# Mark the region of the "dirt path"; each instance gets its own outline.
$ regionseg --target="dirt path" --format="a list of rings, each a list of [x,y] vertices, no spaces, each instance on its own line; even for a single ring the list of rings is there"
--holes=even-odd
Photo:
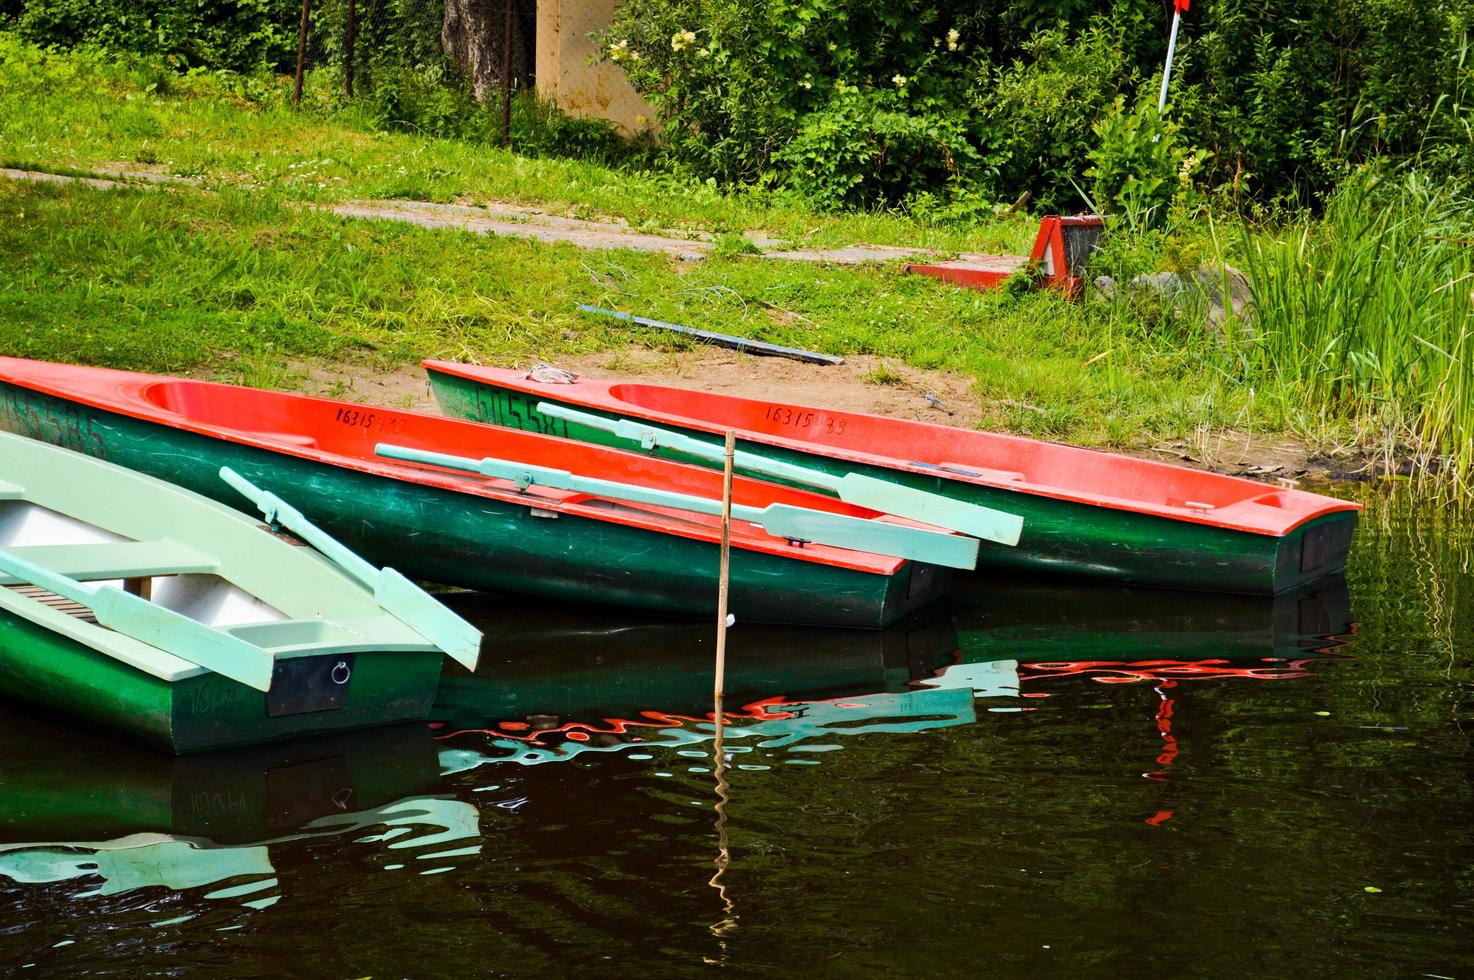
[[[705,258],[719,246],[716,236],[703,232],[657,234],[638,230],[618,220],[593,221],[554,215],[536,208],[502,202],[475,205],[467,203],[445,204],[400,200],[360,200],[326,206],[334,213],[350,217],[405,222],[423,227],[464,231],[473,233],[527,238],[550,243],[565,243],[588,249],[627,249],[663,253],[690,262]],[[781,240],[751,234],[745,238],[761,258],[838,265],[874,264],[911,258],[934,259],[945,254],[935,250],[862,244],[832,249],[785,249]],[[955,259],[970,266],[1008,273],[1025,263],[1023,257],[966,253]]]
[[[820,366],[711,348],[684,352],[664,352],[642,349],[558,358],[556,366],[590,377],[643,381],[794,404],[808,404],[967,428],[978,428],[988,414],[988,404],[977,397],[969,378],[950,371],[924,371],[894,360],[863,355],[847,357],[841,366]],[[1351,454],[1331,459],[1290,438],[1272,438],[1237,430],[1202,430],[1188,438],[1126,448],[1128,454],[1269,482],[1314,480],[1354,475],[1368,464],[1366,458]],[[388,371],[357,364],[300,364],[294,365],[305,393],[438,413],[424,370],[415,364]],[[530,368],[530,363],[503,366]]]
[[[564,243],[587,249],[624,249],[664,253],[682,261],[699,261],[720,247],[717,237],[706,232],[663,229],[661,234],[638,230],[619,220],[585,220],[556,215],[537,208],[506,202],[438,204],[427,201],[391,200],[359,200],[319,206],[343,217],[400,222],[427,228],[506,237],[522,237],[548,243]],[[1010,273],[1024,263],[1024,257],[967,253],[954,257],[931,249],[860,244],[830,249],[788,249],[781,240],[750,234],[745,239],[760,258],[834,265],[878,264],[910,258],[935,260],[942,257],[970,268]],[[171,186],[200,186],[200,180],[170,176],[154,171],[108,164],[92,177],[0,168],[0,178],[16,181],[79,184],[97,189],[142,188],[166,189]]]

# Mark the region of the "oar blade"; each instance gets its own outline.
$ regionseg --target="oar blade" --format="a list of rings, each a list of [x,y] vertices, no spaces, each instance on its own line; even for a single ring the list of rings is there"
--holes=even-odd
[[[100,624],[248,686],[264,692],[270,689],[275,661],[271,655],[257,646],[110,586],[98,588],[88,602]]]
[[[837,547],[914,560],[959,569],[973,569],[978,561],[979,541],[975,538],[780,504],[774,504],[763,509],[760,522],[768,533],[782,537],[806,540]]]
[[[1024,520],[1017,515],[897,484],[856,473],[849,473],[839,481],[838,494],[845,502],[954,531],[992,542],[1012,546],[1018,544]]]
[[[375,596],[383,608],[439,647],[446,654],[473,672],[477,664],[483,634],[403,575],[392,568],[383,568],[375,584]]]

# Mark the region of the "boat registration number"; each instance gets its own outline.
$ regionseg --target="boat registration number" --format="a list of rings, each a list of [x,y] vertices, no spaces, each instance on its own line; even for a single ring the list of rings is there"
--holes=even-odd
[[[781,426],[808,429],[819,429],[826,433],[841,434],[845,431],[846,423],[844,419],[836,419],[818,411],[773,404],[765,408],[764,418]]]
[[[405,420],[398,416],[349,408],[337,408],[334,420],[345,425],[367,429],[376,428],[382,431],[401,432],[405,427]]]

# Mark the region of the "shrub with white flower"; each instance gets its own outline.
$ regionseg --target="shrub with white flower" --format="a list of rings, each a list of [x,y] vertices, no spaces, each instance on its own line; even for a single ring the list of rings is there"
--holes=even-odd
[[[907,76],[898,73],[892,77],[891,82],[898,88],[904,87],[908,81]]]
[[[609,46],[609,56],[611,60],[618,62],[624,59],[629,53],[629,42],[625,39],[620,39]]]
[[[696,42],[696,35],[694,31],[686,30],[677,32],[672,36],[670,44],[673,51],[678,52],[690,47]]]
[[[948,31],[946,37],[948,51],[954,51],[958,50],[960,37],[960,33],[957,28],[953,28]]]

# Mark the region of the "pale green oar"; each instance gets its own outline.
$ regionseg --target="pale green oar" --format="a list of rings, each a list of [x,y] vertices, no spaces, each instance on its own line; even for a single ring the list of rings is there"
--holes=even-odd
[[[269,523],[280,525],[304,540],[372,592],[382,608],[435,644],[446,654],[473,671],[478,661],[482,634],[396,570],[387,567],[379,569],[336,540],[275,494],[257,487],[228,467],[222,467],[219,474],[224,481],[254,503]]]
[[[0,549],[0,572],[39,587],[92,610],[99,624],[167,653],[263,692],[270,689],[275,660],[269,653],[250,643],[109,585],[90,585],[30,562]]]
[[[735,453],[734,462],[741,469],[831,491],[847,503],[933,525],[1004,545],[1017,545],[1023,524],[1021,516],[969,503],[853,472],[841,476],[739,450]],[[716,463],[723,461],[723,448],[680,433],[629,420],[613,420],[549,402],[541,402],[536,406],[539,413],[594,428],[638,444],[646,450],[662,447]]]
[[[976,565],[979,543],[975,538],[829,513],[783,504],[771,504],[762,508],[733,504],[731,517],[759,525],[770,535],[796,541],[807,541],[961,569],[972,569]],[[715,516],[721,515],[721,502],[706,498],[577,475],[567,471],[492,458],[474,459],[379,443],[374,450],[378,456],[477,473],[484,476],[512,481],[520,490],[532,484],[608,498],[662,506]]]

